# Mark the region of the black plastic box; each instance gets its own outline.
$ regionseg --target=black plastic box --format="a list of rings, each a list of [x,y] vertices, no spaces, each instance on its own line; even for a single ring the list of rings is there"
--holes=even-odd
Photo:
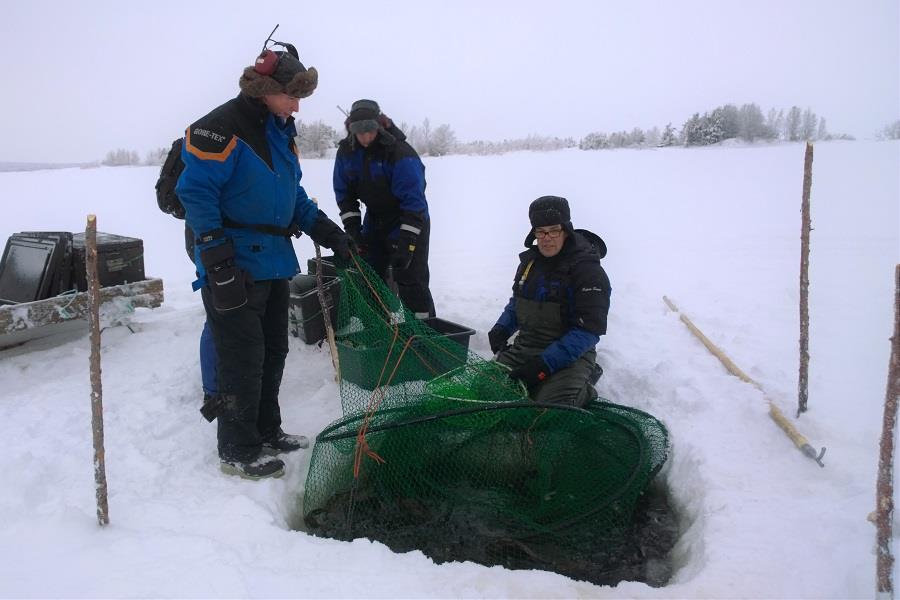
[[[289,333],[302,340],[307,344],[315,344],[326,338],[326,333],[322,307],[319,299],[316,284],[316,276],[300,274],[291,279],[290,286]],[[340,299],[340,280],[336,277],[323,276],[323,285],[326,303],[330,308],[329,313],[332,325],[336,328],[338,307]]]
[[[54,273],[50,273],[50,285],[46,297],[53,297],[73,290],[74,286],[73,279],[73,232],[39,231],[23,231],[21,235],[38,237],[44,239],[56,240],[60,254],[58,266]]]
[[[97,267],[99,283],[101,287],[111,286],[140,281],[146,279],[144,270],[143,251],[143,241],[139,239],[101,232],[97,232]],[[78,291],[87,291],[87,283],[85,257],[86,253],[85,233],[78,233],[73,236],[73,264],[74,284]]]
[[[68,280],[68,276],[71,270],[71,235],[64,232],[24,232],[14,234],[8,238],[0,264],[0,304],[12,304],[42,300],[56,295],[66,290],[62,288]]]
[[[322,263],[322,274],[325,276],[329,276],[333,277],[337,276],[337,270],[334,263],[334,256],[332,255],[321,257]],[[308,259],[307,264],[307,270],[310,275],[316,275],[318,271],[318,263],[315,257]]]
[[[422,319],[423,323],[445,338],[456,342],[447,353],[443,344],[437,345],[421,339],[414,339],[390,383],[395,384],[420,379],[424,375],[430,379],[467,364],[469,339],[476,332],[472,329],[437,317]],[[365,389],[374,389],[380,375],[380,367],[386,360],[390,364],[394,363],[400,355],[401,346],[395,346],[389,359],[390,339],[383,340],[377,346],[365,348],[358,345],[351,334],[337,340],[340,357],[341,376],[348,381],[356,384]],[[401,323],[400,327],[402,336],[404,326]],[[378,365],[379,369],[373,369],[373,365]]]

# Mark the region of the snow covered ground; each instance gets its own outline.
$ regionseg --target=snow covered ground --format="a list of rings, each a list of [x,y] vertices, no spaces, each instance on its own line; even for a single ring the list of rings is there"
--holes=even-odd
[[[18,230],[83,230],[86,214],[97,213],[100,230],[144,239],[146,273],[165,280],[165,305],[134,314],[135,332],[120,326],[103,331],[103,390],[111,525],[96,525],[92,462],[87,335],[70,333],[0,352],[0,420],[5,453],[0,476],[0,597],[325,597],[866,598],[875,592],[874,528],[865,518],[873,508],[878,446],[893,314],[893,268],[900,258],[900,144],[896,142],[830,142],[816,146],[812,198],[810,411],[796,420],[799,243],[803,145],[517,154],[502,156],[425,159],[433,224],[431,261],[434,293],[440,317],[476,328],[471,348],[487,356],[486,333],[505,303],[527,226],[527,204],[538,195],[568,196],[575,224],[603,235],[610,249],[605,265],[614,287],[609,330],[597,349],[606,372],[597,387],[603,397],[651,412],[670,427],[672,452],[663,473],[683,531],[672,558],[676,574],[664,589],[626,582],[614,588],[599,587],[546,572],[508,570],[463,563],[436,565],[418,551],[398,556],[376,542],[336,542],[293,531],[310,452],[288,457],[285,478],[254,483],[220,474],[217,465],[214,428],[197,413],[201,395],[197,345],[204,318],[199,296],[190,292],[193,269],[184,256],[181,224],[156,209],[153,191],[157,168],[107,168],[0,173],[0,241]],[[286,430],[314,435],[341,413],[328,352],[292,339],[281,395]],[[824,470],[800,454],[770,419],[761,393],[727,373],[661,302],[664,293],[761,385],[815,446],[828,446]],[[304,160],[306,189],[334,216],[330,161]],[[302,263],[314,253],[307,237],[295,242]]]

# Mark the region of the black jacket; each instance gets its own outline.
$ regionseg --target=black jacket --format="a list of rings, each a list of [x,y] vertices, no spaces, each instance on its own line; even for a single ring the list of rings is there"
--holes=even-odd
[[[562,312],[562,322],[568,324],[569,330],[559,339],[543,351],[542,356],[554,372],[572,363],[587,350],[592,349],[607,330],[607,318],[610,305],[611,287],[607,274],[601,265],[601,260],[606,254],[606,245],[600,237],[590,231],[578,229],[571,232],[558,255],[549,258],[542,256],[536,246],[530,246],[534,239],[531,233],[525,240],[529,249],[519,255],[520,261],[513,284],[513,295],[496,324],[504,329],[510,335],[521,328],[516,313],[516,298],[558,303]]]

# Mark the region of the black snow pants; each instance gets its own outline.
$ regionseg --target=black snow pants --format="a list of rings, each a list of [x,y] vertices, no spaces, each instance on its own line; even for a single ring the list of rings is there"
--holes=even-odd
[[[288,346],[289,282],[285,279],[256,281],[247,291],[248,302],[244,306],[224,313],[217,312],[213,306],[208,288],[202,287],[202,297],[218,354],[218,388],[224,407],[218,417],[218,451],[221,458],[227,460],[250,461],[259,456],[262,442],[278,435],[281,425],[281,416],[278,397]]]
[[[549,345],[563,336],[569,327],[563,322],[560,303],[546,302],[517,298],[515,306],[517,319],[520,330],[512,346],[498,354],[496,361],[511,367],[516,367],[541,354]],[[590,349],[583,354],[570,365],[554,373],[541,382],[529,389],[529,397],[536,402],[556,403],[579,407],[584,407],[591,401],[597,398],[597,392],[590,380],[596,363],[596,350]]]
[[[397,284],[399,296],[405,307],[421,319],[436,316],[433,299],[429,288],[430,276],[428,261],[429,254],[430,220],[427,220],[416,240],[416,249],[409,268],[394,271],[394,278]],[[390,257],[392,241],[385,236],[380,235],[381,225],[376,220],[373,233],[366,240],[367,247],[365,258],[381,277],[385,280],[388,263]]]

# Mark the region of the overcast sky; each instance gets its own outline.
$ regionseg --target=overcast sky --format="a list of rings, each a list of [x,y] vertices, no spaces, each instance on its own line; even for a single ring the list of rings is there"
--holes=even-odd
[[[279,22],[276,39],[296,44],[303,62],[321,73],[317,92],[301,102],[300,120],[322,119],[337,128],[343,120],[335,105],[347,107],[358,97],[374,97],[397,122],[450,124],[460,140],[515,138],[535,134],[580,137],[590,132],[681,125],[692,113],[710,110],[721,104],[755,102],[763,108],[810,107],[827,121],[829,130],[867,138],[900,116],[900,13],[897,0],[619,1],[520,0],[252,2],[246,1],[64,2],[0,0],[0,51],[4,84],[0,104],[0,161],[83,161],[100,159],[112,148],[146,151],[169,144],[191,122],[236,94],[240,70],[251,64],[270,30]]]

